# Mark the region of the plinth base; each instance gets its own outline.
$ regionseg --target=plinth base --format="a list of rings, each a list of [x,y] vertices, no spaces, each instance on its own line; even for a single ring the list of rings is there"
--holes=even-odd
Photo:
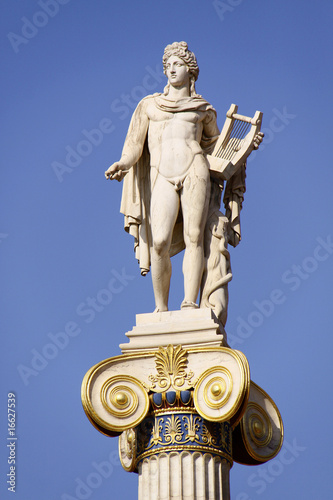
[[[129,344],[119,344],[123,353],[147,352],[171,344],[181,344],[184,348],[197,347],[215,347],[227,346],[225,330],[211,309],[207,308],[161,312],[136,315],[136,325],[130,332],[125,333],[129,340]]]

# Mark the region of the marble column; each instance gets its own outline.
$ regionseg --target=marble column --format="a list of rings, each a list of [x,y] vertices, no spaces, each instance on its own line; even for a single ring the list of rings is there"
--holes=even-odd
[[[275,457],[281,448],[283,439],[283,426],[280,414],[274,402],[263,389],[251,381],[248,361],[243,353],[223,345],[224,338],[209,310],[200,310],[191,313],[191,317],[185,314],[160,313],[139,318],[136,329],[129,333],[130,343],[122,346],[124,354],[107,359],[92,367],[84,377],[81,396],[84,409],[91,423],[101,432],[111,437],[119,436],[119,456],[125,471],[138,473],[139,500],[230,500],[229,473],[234,461],[247,465],[260,465]]]

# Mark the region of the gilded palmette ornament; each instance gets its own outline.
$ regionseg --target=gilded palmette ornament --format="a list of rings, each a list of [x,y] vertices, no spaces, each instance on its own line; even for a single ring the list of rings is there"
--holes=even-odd
[[[160,346],[155,355],[155,360],[157,375],[150,375],[149,378],[152,390],[158,385],[159,388],[166,391],[171,387],[176,390],[182,387],[187,380],[189,383],[194,375],[192,371],[186,372],[186,368],[188,363],[188,352],[179,345],[175,347],[172,345],[168,345],[166,349]]]

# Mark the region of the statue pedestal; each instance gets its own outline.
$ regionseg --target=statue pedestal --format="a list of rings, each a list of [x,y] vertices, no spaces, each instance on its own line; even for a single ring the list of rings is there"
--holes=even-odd
[[[101,432],[111,437],[119,436],[119,451],[121,462],[126,471],[139,473],[139,500],[230,500],[229,485],[229,471],[234,461],[249,465],[258,465],[276,456],[282,444],[283,434],[282,420],[275,404],[263,390],[251,381],[248,362],[243,353],[225,346],[225,334],[211,310],[207,309],[137,315],[137,325],[127,335],[131,341],[127,344],[121,344],[123,354],[100,362],[88,371],[82,383],[82,403],[89,420]]]
[[[193,347],[218,346],[227,346],[226,339],[226,334],[222,324],[218,320],[212,310],[208,308],[162,312],[136,315],[136,325],[130,332],[125,333],[129,340],[129,344],[119,344],[123,353],[146,352],[171,344],[181,344],[184,348]]]

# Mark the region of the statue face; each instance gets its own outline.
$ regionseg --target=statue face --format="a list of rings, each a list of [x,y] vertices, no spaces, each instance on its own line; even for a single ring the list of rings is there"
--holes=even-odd
[[[180,57],[176,56],[171,56],[168,60],[166,64],[166,75],[170,84],[175,87],[184,85],[188,83],[190,79],[190,75],[188,67]]]

